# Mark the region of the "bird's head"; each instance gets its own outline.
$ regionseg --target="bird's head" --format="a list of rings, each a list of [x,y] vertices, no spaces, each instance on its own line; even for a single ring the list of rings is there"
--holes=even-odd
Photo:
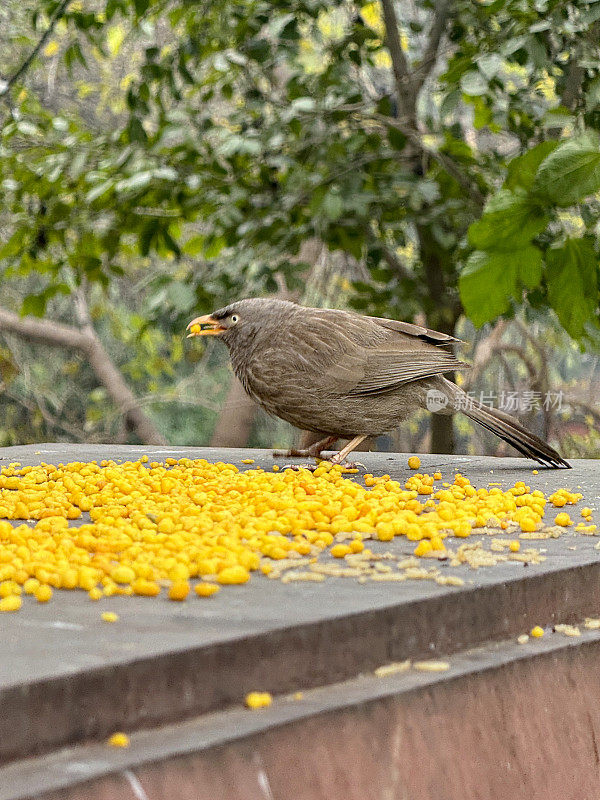
[[[288,313],[297,306],[292,303],[284,300],[256,298],[250,298],[232,303],[209,314],[197,317],[187,325],[188,337],[203,336],[217,336],[229,346],[246,341],[260,333],[267,333],[273,324],[280,324]]]

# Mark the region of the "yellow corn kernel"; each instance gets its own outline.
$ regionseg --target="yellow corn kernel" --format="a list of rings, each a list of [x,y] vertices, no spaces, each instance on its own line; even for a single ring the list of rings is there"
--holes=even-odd
[[[514,553],[519,552],[520,548],[520,542],[517,540],[512,540],[509,545],[509,550]]]
[[[270,706],[272,702],[272,697],[270,693],[266,692],[249,692],[245,698],[245,703],[248,708],[253,709],[258,709]]]
[[[110,612],[106,611],[108,612],[103,612],[101,615],[101,619],[106,622],[113,623],[117,621],[118,621],[119,617],[115,612]]]
[[[217,584],[206,582],[199,582],[195,587],[195,593],[200,597],[210,597],[217,593],[221,589]]]
[[[519,523],[520,527],[523,532],[534,532],[537,528],[537,524],[535,520],[530,516],[522,517]]]
[[[120,584],[129,584],[135,581],[136,577],[134,570],[129,567],[120,565],[111,571],[111,577],[114,582]]]
[[[152,597],[158,595],[160,592],[160,586],[154,581],[139,578],[133,582],[132,587],[135,594],[139,595]]]
[[[116,732],[112,734],[108,740],[108,744],[113,747],[122,748],[127,748],[130,744],[130,740],[126,733],[120,732]]]
[[[381,541],[391,541],[394,537],[394,527],[391,523],[387,522],[381,522],[376,524],[376,530],[377,538]]]
[[[51,599],[52,595],[52,590],[50,586],[46,584],[42,584],[35,589],[33,593],[35,597],[38,602],[43,603],[47,602]]]
[[[190,584],[186,581],[181,580],[175,582],[170,586],[168,594],[169,599],[178,601],[182,601],[186,599],[190,591]]]
[[[331,555],[336,558],[342,558],[352,552],[352,550],[350,546],[342,544],[337,544],[331,548]]]
[[[7,597],[0,599],[0,612],[9,612],[18,611],[21,607],[22,603],[21,596],[13,594]]]
[[[425,539],[421,541],[416,547],[413,552],[415,556],[421,557],[432,551],[432,546],[430,540]]]
[[[572,525],[572,521],[567,513],[563,512],[556,515],[555,524],[562,527],[566,527]]]
[[[411,456],[408,460],[408,466],[410,469],[417,470],[421,465],[421,461],[419,457],[417,456]]]
[[[544,633],[544,631],[542,627],[538,626],[534,626],[530,631],[530,635],[535,638],[539,638],[543,637]]]
[[[219,572],[217,576],[217,581],[221,584],[241,584],[245,583],[249,580],[250,576],[249,572],[243,567],[239,565],[227,567]]]

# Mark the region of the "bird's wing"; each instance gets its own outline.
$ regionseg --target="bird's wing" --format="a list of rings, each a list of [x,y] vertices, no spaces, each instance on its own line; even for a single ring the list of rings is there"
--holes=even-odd
[[[258,395],[267,395],[274,399],[297,392],[315,391],[325,395],[352,396],[383,394],[408,383],[469,366],[449,352],[435,346],[422,337],[436,333],[410,324],[359,316],[339,311],[313,310],[295,319],[293,326],[282,326],[267,346],[261,347],[258,359],[248,359],[246,367],[247,374]]]
[[[372,350],[366,349],[364,355],[364,376],[351,388],[347,389],[347,394],[355,396],[381,394],[389,392],[409,383],[455,370],[469,368],[468,364],[459,360],[451,353],[431,347],[431,349],[415,350]]]
[[[443,333],[418,325],[401,321],[388,319],[384,318],[370,317],[370,319],[381,327],[414,337],[435,345],[445,345],[453,343],[461,342],[461,340],[448,334]]]

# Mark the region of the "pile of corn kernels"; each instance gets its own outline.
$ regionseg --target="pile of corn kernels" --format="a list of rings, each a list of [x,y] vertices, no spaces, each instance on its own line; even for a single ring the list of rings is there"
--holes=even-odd
[[[478,529],[489,528],[533,538],[542,528],[547,503],[557,508],[577,503],[582,496],[562,488],[548,497],[520,481],[505,492],[498,486],[476,489],[464,475],[456,474],[452,483],[442,481],[442,474],[414,474],[403,484],[386,476],[363,475],[363,485],[343,474],[358,472],[322,461],[314,472],[305,469],[251,468],[241,472],[234,464],[168,458],[164,463],[150,462],[146,455],[136,462],[118,463],[110,461],[31,466],[13,464],[0,470],[0,611],[17,611],[22,605],[22,595],[33,595],[40,603],[49,601],[54,589],[83,590],[94,600],[113,595],[158,596],[163,590],[171,600],[184,600],[193,588],[198,597],[210,597],[224,585],[246,583],[253,572],[278,574],[276,562],[315,561],[323,552],[347,564],[377,556],[365,547],[365,540],[391,541],[394,537],[406,537],[416,557],[445,557],[447,537],[465,538]],[[581,510],[584,520],[574,528],[583,533],[594,534],[590,508]],[[553,526],[567,527],[574,524],[567,513],[560,512]],[[518,552],[519,540],[499,541],[497,548]],[[413,456],[408,465],[416,471],[421,463]]]

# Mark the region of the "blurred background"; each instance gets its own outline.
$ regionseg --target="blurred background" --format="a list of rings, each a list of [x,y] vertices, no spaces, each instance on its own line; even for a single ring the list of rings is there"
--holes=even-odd
[[[473,397],[508,410],[570,457],[600,456],[600,371],[598,315],[598,218],[600,179],[600,3],[511,0],[383,2],[220,0],[189,2],[185,0],[3,0],[0,14],[0,445],[63,441],[286,447],[300,441],[301,433],[257,410],[232,375],[225,347],[212,340],[185,340],[187,321],[244,296],[276,295],[314,306],[344,308],[421,323],[460,337],[459,354],[475,366],[457,379]],[[463,418],[434,417],[422,412],[370,446],[403,451],[502,454],[510,449]]]

